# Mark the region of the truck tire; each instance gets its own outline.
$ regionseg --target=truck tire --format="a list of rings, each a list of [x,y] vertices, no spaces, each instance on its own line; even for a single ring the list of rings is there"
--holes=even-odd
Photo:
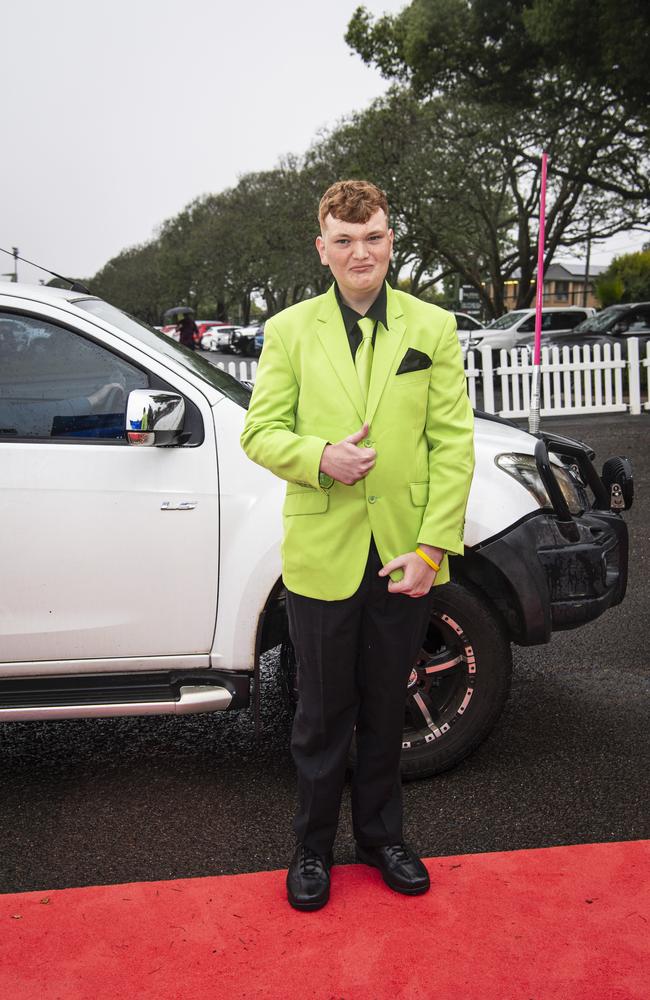
[[[435,589],[430,622],[425,642],[412,670],[407,694],[401,764],[403,780],[429,777],[453,767],[471,753],[489,735],[504,707],[509,693],[512,664],[511,648],[502,624],[480,593],[464,582],[455,581]],[[282,646],[281,665],[285,689],[295,702],[295,658],[290,641]],[[354,740],[350,752],[350,767],[355,767]]]
[[[480,593],[464,582],[454,581],[435,589],[430,623],[422,650],[411,673],[407,695],[401,765],[402,777],[406,780],[431,776],[453,767],[471,753],[490,733],[502,712],[509,694],[512,666],[511,647],[501,622]]]

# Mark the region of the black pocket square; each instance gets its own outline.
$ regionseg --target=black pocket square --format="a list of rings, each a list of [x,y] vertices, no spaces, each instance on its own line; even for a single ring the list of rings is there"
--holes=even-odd
[[[422,370],[425,370],[431,366],[432,362],[430,357],[426,354],[414,348],[408,348],[396,372],[396,375]]]

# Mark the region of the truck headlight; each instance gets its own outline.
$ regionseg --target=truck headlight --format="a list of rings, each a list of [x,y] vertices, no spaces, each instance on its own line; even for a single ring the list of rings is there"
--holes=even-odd
[[[530,455],[506,453],[498,455],[495,461],[498,467],[510,475],[528,490],[535,499],[540,507],[552,508],[551,501],[536,464],[534,456]],[[568,470],[559,465],[553,464],[552,471],[561,490],[570,512],[577,515],[584,511],[586,504],[584,492],[575,481]]]

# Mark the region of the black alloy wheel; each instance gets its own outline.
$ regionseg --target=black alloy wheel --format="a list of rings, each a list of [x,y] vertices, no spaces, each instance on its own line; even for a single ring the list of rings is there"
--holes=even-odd
[[[503,709],[509,693],[512,664],[511,649],[500,622],[481,595],[468,585],[452,582],[435,589],[430,622],[424,642],[410,675],[407,692],[401,768],[403,778],[408,779],[430,776],[453,767],[474,750],[490,733]]]
[[[430,622],[424,642],[410,675],[406,700],[401,762],[402,777],[406,780],[428,777],[452,768],[472,752],[490,734],[504,707],[509,693],[512,664],[511,648],[502,624],[481,593],[468,584],[455,581],[435,589]],[[296,664],[293,647],[288,640],[281,648],[281,678],[285,692],[295,705]],[[354,768],[356,750],[354,740],[350,752],[350,767]]]

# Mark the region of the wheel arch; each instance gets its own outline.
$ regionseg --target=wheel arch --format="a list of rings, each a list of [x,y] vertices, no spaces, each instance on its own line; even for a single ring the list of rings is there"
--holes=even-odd
[[[468,549],[463,556],[450,557],[450,571],[452,580],[465,585],[478,592],[482,600],[492,608],[496,618],[500,623],[507,639],[518,644],[527,644],[526,639],[527,634],[526,617],[520,596],[506,575],[500,568],[477,552]]]
[[[286,592],[281,576],[276,581],[268,595],[258,621],[256,648],[256,662],[259,655],[281,644],[288,636],[288,628],[286,612]]]

